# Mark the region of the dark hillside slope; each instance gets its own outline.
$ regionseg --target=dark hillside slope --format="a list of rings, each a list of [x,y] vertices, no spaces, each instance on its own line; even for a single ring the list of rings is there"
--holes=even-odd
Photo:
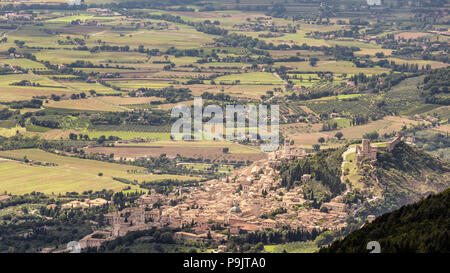
[[[436,195],[432,195],[425,199],[413,204],[405,206],[395,211],[383,215],[379,217],[359,230],[355,231],[341,240],[334,242],[330,247],[320,249],[320,253],[367,253],[366,247],[368,242],[377,240],[380,244],[382,253],[414,252],[423,253],[437,252],[442,253],[450,253],[450,189]]]

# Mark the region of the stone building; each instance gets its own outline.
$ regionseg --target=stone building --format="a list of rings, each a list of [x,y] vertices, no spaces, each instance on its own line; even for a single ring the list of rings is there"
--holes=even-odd
[[[307,155],[306,151],[303,147],[292,145],[289,139],[286,139],[282,148],[277,151],[273,152],[269,155],[269,166],[273,168],[279,166],[285,162],[294,160],[306,157]]]
[[[362,139],[362,146],[356,146],[356,158],[357,162],[363,162],[361,161],[366,160],[374,161],[376,160],[377,152],[383,150],[380,148],[385,148],[383,147],[375,147],[370,145],[370,141],[366,139]]]
[[[371,146],[369,140],[365,139],[362,140],[362,146],[357,145],[356,148],[356,159],[358,163],[361,163],[362,161],[367,159],[371,161],[376,161],[377,159],[377,152],[386,151],[390,152],[394,149],[397,144],[401,141],[401,137],[400,133],[397,133],[395,137],[389,141],[387,142],[385,147],[381,146]]]

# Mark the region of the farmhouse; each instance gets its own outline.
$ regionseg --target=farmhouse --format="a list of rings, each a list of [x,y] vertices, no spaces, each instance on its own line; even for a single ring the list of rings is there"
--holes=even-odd
[[[12,13],[7,13],[6,16],[10,21],[17,20],[31,20],[32,16],[32,14],[28,14],[22,13],[24,14]]]
[[[4,202],[10,199],[12,197],[8,195],[0,195],[0,202]]]

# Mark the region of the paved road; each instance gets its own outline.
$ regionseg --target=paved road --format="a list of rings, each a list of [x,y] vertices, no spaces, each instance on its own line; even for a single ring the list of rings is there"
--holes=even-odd
[[[352,147],[349,147],[342,155],[343,161],[341,165],[341,183],[344,183],[344,167],[345,163],[351,163],[347,161],[346,160],[347,155],[348,155],[356,152],[356,148]],[[349,188],[348,186],[345,191],[342,195],[344,195],[351,190]]]

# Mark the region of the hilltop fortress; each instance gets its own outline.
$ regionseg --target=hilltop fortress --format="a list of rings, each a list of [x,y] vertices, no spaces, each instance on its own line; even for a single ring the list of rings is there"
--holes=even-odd
[[[360,163],[364,160],[376,161],[377,159],[377,152],[386,151],[390,152],[394,149],[396,145],[400,142],[402,137],[400,133],[398,131],[396,135],[393,139],[392,139],[386,143],[386,146],[371,146],[369,140],[365,139],[362,140],[362,146],[356,146],[356,159],[358,163]]]

